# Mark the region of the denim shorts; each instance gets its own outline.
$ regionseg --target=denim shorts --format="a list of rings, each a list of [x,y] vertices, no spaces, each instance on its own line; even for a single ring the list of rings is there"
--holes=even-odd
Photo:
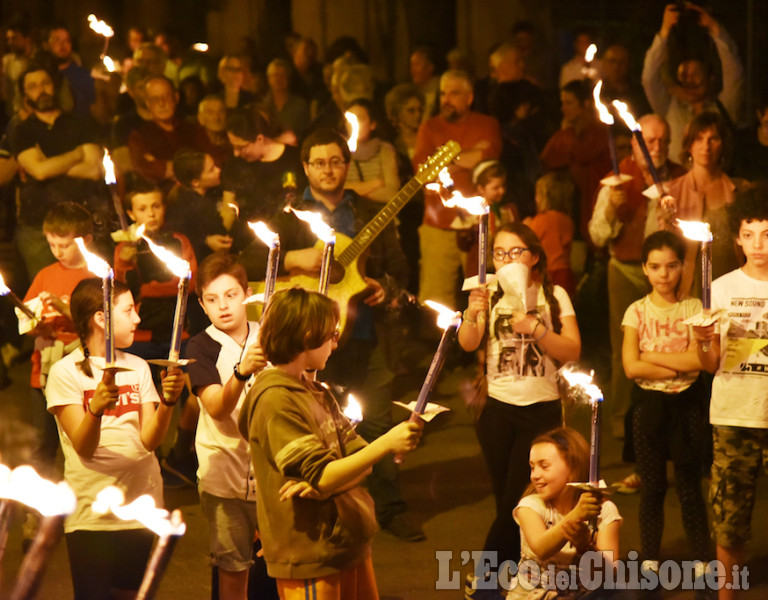
[[[200,494],[202,511],[209,524],[209,531],[211,564],[216,566],[226,571],[237,572],[248,570],[253,563],[252,559],[254,538],[257,527],[256,502],[250,502],[238,499],[217,497],[201,490]]]

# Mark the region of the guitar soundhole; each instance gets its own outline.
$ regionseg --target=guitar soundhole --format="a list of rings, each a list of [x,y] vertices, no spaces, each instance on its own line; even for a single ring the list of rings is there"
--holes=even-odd
[[[337,284],[341,282],[344,278],[346,269],[337,261],[334,261],[331,266],[330,283],[333,284]]]

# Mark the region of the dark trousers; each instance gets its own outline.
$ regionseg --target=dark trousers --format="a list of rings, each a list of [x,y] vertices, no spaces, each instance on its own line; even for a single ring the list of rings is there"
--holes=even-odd
[[[672,460],[675,476],[675,485],[681,506],[683,527],[689,544],[692,559],[709,560],[709,538],[707,512],[701,485],[702,474],[706,453],[706,445],[711,444],[711,435],[708,431],[705,406],[702,400],[707,388],[700,377],[690,388],[678,394],[667,394],[662,392],[645,390],[635,384],[632,390],[632,423],[635,455],[641,480],[639,516],[642,554],[643,559],[659,560],[664,520],[664,500],[667,489],[667,461]]]
[[[146,529],[113,531],[74,531],[65,535],[70,563],[75,600],[109,600],[112,589],[138,591],[152,549],[154,534]]]
[[[529,455],[531,443],[537,436],[560,426],[562,422],[561,405],[559,400],[536,403],[528,406],[514,406],[489,397],[480,415],[476,427],[478,437],[489,472],[496,504],[496,515],[486,538],[484,550],[497,552],[499,566],[506,560],[518,561],[520,557],[520,532],[512,514],[530,480]]]

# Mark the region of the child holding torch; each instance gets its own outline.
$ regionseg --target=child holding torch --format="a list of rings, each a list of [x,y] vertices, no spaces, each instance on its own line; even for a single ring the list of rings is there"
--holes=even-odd
[[[652,287],[652,292],[629,306],[623,318],[623,364],[627,377],[634,380],[632,391],[632,438],[639,474],[642,480],[639,512],[642,558],[651,570],[658,571],[664,518],[664,500],[667,488],[667,461],[672,460],[675,471],[675,484],[682,508],[682,520],[693,559],[704,560],[709,558],[709,538],[706,508],[701,488],[701,479],[707,441],[706,412],[703,399],[708,389],[698,374],[702,367],[693,333],[684,320],[701,313],[701,301],[687,296],[680,287],[686,250],[684,242],[672,232],[658,231],[645,238],[642,249],[642,268]]]
[[[152,546],[153,534],[136,521],[122,521],[112,515],[99,515],[90,510],[97,493],[111,484],[121,488],[129,502],[144,494],[152,495],[157,505],[162,505],[162,479],[154,451],[161,443],[170,423],[172,412],[183,386],[183,377],[180,371],[171,371],[163,379],[162,396],[158,396],[147,364],[138,357],[118,351],[114,366],[125,369],[117,372],[105,371],[105,340],[102,279],[89,278],[80,282],[73,291],[70,303],[70,312],[82,346],[52,366],[47,382],[46,397],[49,411],[55,416],[65,459],[65,479],[77,496],[77,509],[64,523],[75,598],[109,598],[114,590],[138,591]],[[139,320],[130,291],[121,282],[115,282],[113,315],[115,347],[122,348],[131,346]]]
[[[757,488],[757,477],[768,450],[768,399],[766,382],[768,377],[768,320],[765,315],[768,302],[768,186],[759,184],[738,196],[728,210],[730,231],[747,259],[744,265],[716,279],[712,285],[712,312],[725,311],[715,323],[705,327],[694,327],[698,354],[705,368],[714,374],[710,407],[710,422],[713,427],[713,452],[714,456],[710,494],[713,518],[712,527],[717,546],[717,559],[723,562],[726,585],[719,589],[719,600],[729,600],[738,596],[738,582],[745,576],[745,546],[751,535],[751,519]]]
[[[368,444],[355,431],[326,387],[307,376],[306,370],[322,370],[337,344],[339,309],[334,301],[316,292],[294,288],[275,293],[266,310],[259,337],[264,354],[273,366],[259,373],[240,414],[240,432],[248,439],[257,481],[257,506],[260,531],[268,573],[277,579],[278,591],[282,600],[302,599],[307,597],[376,600],[378,596],[371,558],[370,540],[376,529],[373,500],[358,484],[368,475],[373,464],[390,454],[401,454],[414,449],[419,442],[423,423],[400,423]]]
[[[577,360],[580,354],[581,342],[575,314],[567,292],[549,281],[546,255],[536,234],[522,223],[516,222],[501,226],[493,239],[492,252],[499,286],[473,289],[458,335],[459,343],[465,351],[474,351],[484,343],[487,394],[481,396],[476,428],[479,440],[490,474],[496,503],[496,516],[487,536],[484,550],[497,553],[498,565],[507,560],[517,560],[520,553],[518,529],[511,515],[528,482],[528,453],[531,443],[536,436],[562,424],[560,395],[557,383],[557,364]]]
[[[587,443],[577,431],[569,428],[558,428],[535,438],[530,449],[530,485],[512,514],[520,526],[521,545],[520,569],[506,600],[524,599],[579,598],[586,592],[580,585],[578,591],[569,585],[567,594],[561,596],[560,588],[553,587],[560,582],[564,570],[569,578],[577,571],[569,570],[586,551],[605,552],[604,565],[609,567],[619,554],[619,530],[623,519],[614,503],[597,497],[592,492],[581,492],[567,483],[587,480],[589,451]],[[594,538],[588,527],[588,521],[596,518],[597,525]],[[528,570],[523,566],[535,562],[539,568]],[[525,579],[527,583],[521,584],[520,579]]]

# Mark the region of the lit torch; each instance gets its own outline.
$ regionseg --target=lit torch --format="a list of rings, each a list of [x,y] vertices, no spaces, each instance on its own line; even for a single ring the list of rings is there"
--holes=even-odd
[[[607,126],[609,147],[613,174],[613,178],[606,178],[617,182],[612,184],[606,183],[604,185],[620,185],[622,182],[618,164],[618,160],[616,152],[615,143],[611,130],[614,123],[614,117],[607,108],[601,101],[600,96],[603,83],[601,79],[595,86],[593,90],[593,96],[595,105],[597,109],[600,121]]]
[[[459,208],[464,210],[470,214],[479,217],[478,230],[478,284],[482,286],[486,284],[487,258],[488,229],[489,223],[489,206],[485,199],[481,196],[476,196],[468,198],[464,197],[460,192],[454,191],[450,198],[441,200],[445,206],[451,208]]]
[[[324,244],[318,291],[325,295],[327,291],[330,279],[331,268],[334,256],[334,251],[336,240],[335,230],[327,225],[320,214],[309,211],[297,210],[289,207],[286,209],[293,212],[297,218],[309,224],[312,231]]]
[[[702,307],[702,325],[711,317],[711,294],[712,272],[712,247],[713,237],[709,223],[704,222],[688,221],[677,219],[676,223],[681,230],[684,236],[689,240],[701,242],[701,259]],[[709,349],[709,342],[704,342],[701,347],[706,353]]]
[[[281,247],[279,235],[271,231],[263,220],[255,223],[248,222],[249,227],[253,230],[256,235],[269,249],[268,259],[265,278],[265,283],[263,299],[263,315],[269,301],[274,291],[278,272]]]
[[[348,142],[347,141],[350,152],[354,153],[357,148],[359,133],[359,124],[357,116],[353,113],[347,110],[344,114],[346,120],[349,125],[350,131]]]
[[[15,306],[25,315],[31,320],[35,320],[36,316],[32,310],[14,293],[7,287],[1,273],[0,276],[0,296],[7,296],[14,306]]]
[[[454,311],[434,301],[426,300],[426,304],[438,313],[437,324],[443,331],[441,339],[417,398],[416,403],[409,420],[413,422],[418,422],[425,410],[431,393],[438,377],[444,365],[448,351],[462,321],[462,312]],[[403,458],[401,455],[397,455],[394,460],[400,464]]]
[[[172,274],[179,279],[176,305],[175,309],[170,348],[167,361],[158,362],[153,360],[153,364],[161,364],[172,367],[188,364],[188,360],[182,363],[179,359],[181,342],[190,281],[192,274],[190,264],[162,246],[156,244],[144,234],[142,229],[141,236],[147,243],[153,254],[164,263]]]
[[[355,428],[363,419],[362,409],[361,405],[352,393],[347,395],[347,404],[342,413],[347,417]]]
[[[585,64],[582,68],[582,73],[585,78],[589,79],[593,79],[596,75],[596,70],[592,66],[592,62],[593,62],[597,52],[597,47],[595,43],[590,44],[585,52],[584,58]]]
[[[627,104],[618,100],[613,100],[612,103],[627,126],[633,133],[642,153],[652,178],[659,192],[660,198],[664,194],[662,186],[662,182],[660,177],[653,162],[642,134],[641,128],[629,110]]]
[[[438,174],[438,182],[426,183],[425,188],[431,191],[438,193],[443,201],[444,201],[451,197],[454,190],[454,182],[447,168],[442,168]]]
[[[91,509],[100,515],[110,512],[122,520],[136,520],[159,536],[146,569],[136,599],[147,600],[154,597],[178,539],[185,533],[186,527],[180,511],[176,510],[169,514],[167,510],[156,507],[154,499],[148,495],[141,496],[125,506],[123,491],[111,485],[98,493]]]
[[[105,21],[98,19],[94,14],[90,14],[87,19],[89,23],[89,27],[96,33],[103,36],[105,39],[104,47],[101,56],[102,61],[107,53],[109,42],[114,35],[114,30]]]
[[[590,440],[589,475],[588,485],[595,488],[600,487],[599,457],[600,451],[600,435],[601,407],[603,400],[603,394],[597,385],[593,383],[593,372],[586,373],[575,370],[571,365],[567,365],[559,371],[570,387],[569,392],[579,400],[588,401],[592,408]]]
[[[120,222],[121,230],[127,232],[129,228],[124,210],[117,191],[116,184],[116,178],[114,165],[109,152],[106,148],[102,162],[105,174],[104,180],[109,189],[115,210]]]
[[[19,575],[11,596],[11,600],[27,600],[34,598],[51,555],[63,532],[62,524],[65,518],[75,510],[76,504],[75,494],[65,482],[55,483],[42,478],[29,466],[22,466],[5,473],[6,477],[0,486],[0,499],[22,503],[40,513],[42,517],[39,528],[19,570]]]
[[[83,238],[77,237],[75,241],[83,257],[90,272],[102,279],[105,346],[105,375],[110,369],[115,370],[114,324],[112,319],[114,299],[114,272],[111,266],[101,258],[86,249]]]

